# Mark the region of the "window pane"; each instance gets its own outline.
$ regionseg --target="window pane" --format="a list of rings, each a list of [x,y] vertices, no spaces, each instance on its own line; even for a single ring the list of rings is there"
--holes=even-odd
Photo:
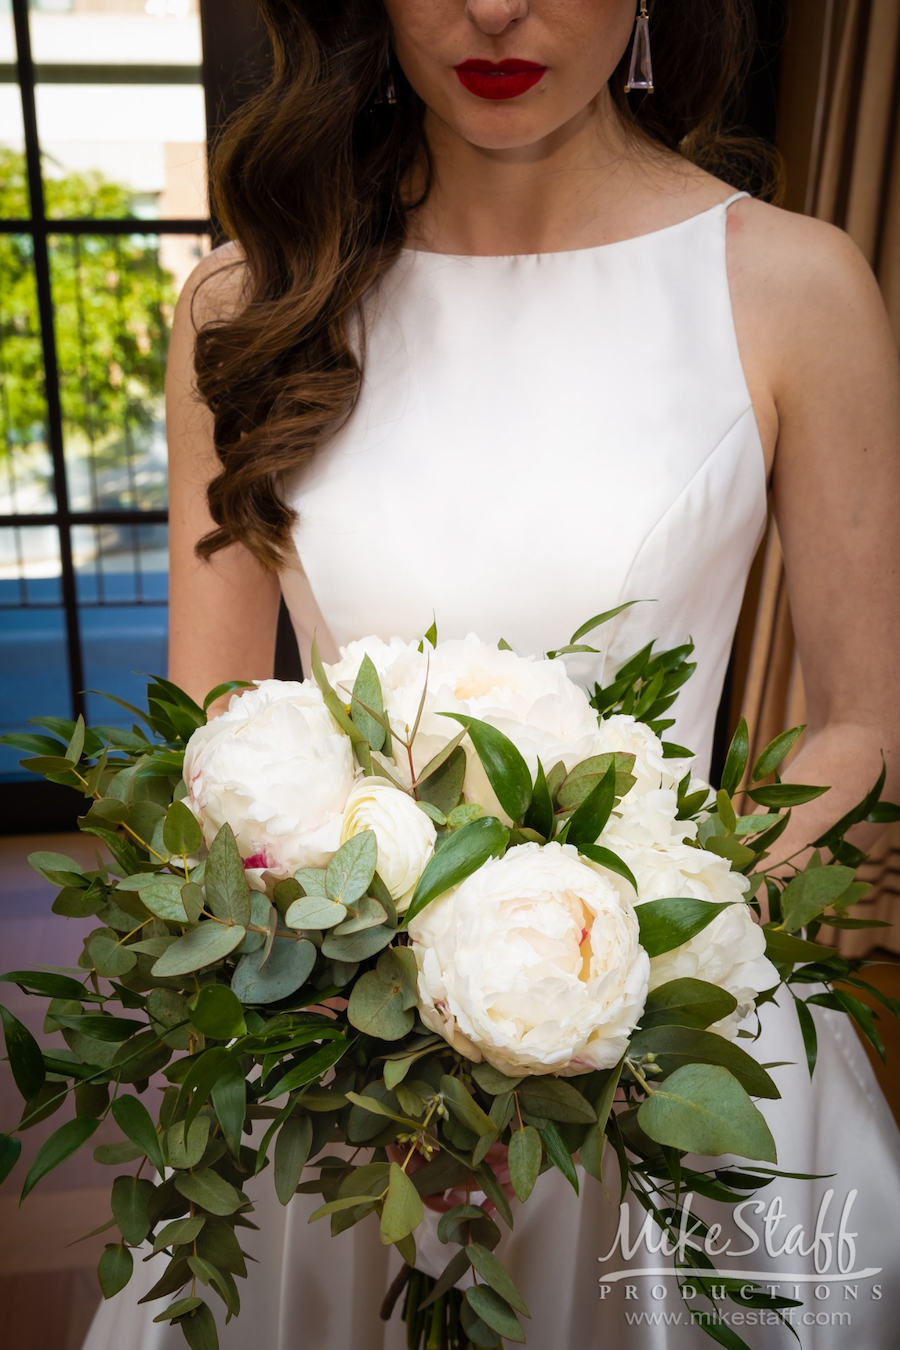
[[[47,512],[55,509],[51,461],[46,438],[46,403],[43,390],[44,376],[31,235],[0,234],[0,515]]]
[[[30,31],[36,71],[35,93],[39,136],[45,157],[47,213],[51,217],[136,215],[144,218],[205,216],[207,212],[205,147],[206,121],[201,75],[201,45],[198,0],[80,0],[65,7],[48,7],[30,10]]]
[[[0,218],[26,218],[30,215],[28,186],[24,165],[24,139],[21,97],[15,77],[16,49],[13,19],[9,4],[0,1],[0,68],[10,73],[9,78],[0,78]]]
[[[76,562],[86,688],[110,693],[140,706],[145,702],[147,674],[165,674],[167,662],[167,527],[163,525],[107,525],[97,528],[81,526],[73,530],[73,551]],[[86,694],[88,722],[129,726],[133,718],[124,710],[95,694]]]
[[[0,733],[40,729],[26,726],[27,718],[40,715],[71,716],[71,695],[68,672],[65,621],[60,602],[60,574],[58,536],[54,526],[0,528],[0,665],[3,671],[3,698],[0,702]],[[18,773],[22,752],[0,744],[0,774]]]
[[[78,600],[82,607],[101,607],[153,605],[165,605],[167,597],[167,526],[152,524],[107,523],[102,525],[81,525],[73,528],[72,541]]]
[[[51,235],[50,244],[61,398],[70,504],[73,510],[166,509],[166,447],[164,427],[164,374],[170,327],[179,290],[209,242],[206,236],[106,235]]]

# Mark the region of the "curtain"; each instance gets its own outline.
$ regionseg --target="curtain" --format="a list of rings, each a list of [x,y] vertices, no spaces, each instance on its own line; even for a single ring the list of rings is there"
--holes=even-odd
[[[786,206],[845,228],[866,256],[880,284],[896,338],[900,346],[900,5],[897,0],[789,0],[789,24],[783,55],[778,141],[787,169]],[[782,729],[806,721],[803,682],[795,645],[777,527],[771,517],[768,530],[750,574],[736,640],[731,726],[743,712],[751,732],[751,759]],[[871,893],[851,912],[857,918],[900,919],[900,825],[886,827],[858,876],[872,885]],[[900,931],[874,928],[837,932],[837,945],[846,956],[860,956],[878,945],[900,952]]]

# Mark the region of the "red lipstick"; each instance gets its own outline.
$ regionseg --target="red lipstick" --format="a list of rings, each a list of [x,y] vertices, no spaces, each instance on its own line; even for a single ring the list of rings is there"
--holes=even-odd
[[[546,70],[545,66],[533,62],[517,59],[508,59],[497,63],[479,59],[470,59],[456,66],[455,70],[460,83],[470,92],[481,98],[491,100],[504,100],[518,97],[540,81]]]

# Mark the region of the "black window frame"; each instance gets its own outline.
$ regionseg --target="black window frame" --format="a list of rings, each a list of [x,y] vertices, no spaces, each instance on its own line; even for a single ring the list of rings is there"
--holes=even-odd
[[[46,433],[56,508],[48,512],[0,514],[0,527],[51,526],[59,538],[61,606],[64,619],[72,718],[84,713],[85,674],[71,531],[80,526],[166,524],[168,511],[127,509],[76,510],[71,507],[66,471],[49,240],[51,234],[124,236],[138,232],[147,236],[181,234],[209,236],[212,248],[224,241],[224,233],[212,212],[202,217],[156,218],[58,218],[46,214],[35,92],[36,83],[196,83],[198,75],[204,90],[208,147],[222,122],[262,77],[269,56],[254,0],[200,0],[201,68],[177,66],[37,64],[32,53],[28,0],[10,0],[16,47],[16,75],[22,104],[23,134],[30,209],[28,218],[0,218],[0,233],[31,238],[47,412]],[[72,790],[42,781],[0,777],[0,834],[44,832],[73,828],[84,806]],[[282,623],[279,632],[280,661],[293,666],[296,661]],[[35,715],[51,710],[35,708]]]

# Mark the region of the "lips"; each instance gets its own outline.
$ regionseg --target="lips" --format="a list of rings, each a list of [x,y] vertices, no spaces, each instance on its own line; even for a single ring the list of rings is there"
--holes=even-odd
[[[517,97],[536,85],[543,77],[546,67],[537,63],[519,59],[509,59],[496,63],[480,59],[470,59],[456,66],[455,70],[460,83],[470,92],[480,98],[491,100],[504,100]]]

